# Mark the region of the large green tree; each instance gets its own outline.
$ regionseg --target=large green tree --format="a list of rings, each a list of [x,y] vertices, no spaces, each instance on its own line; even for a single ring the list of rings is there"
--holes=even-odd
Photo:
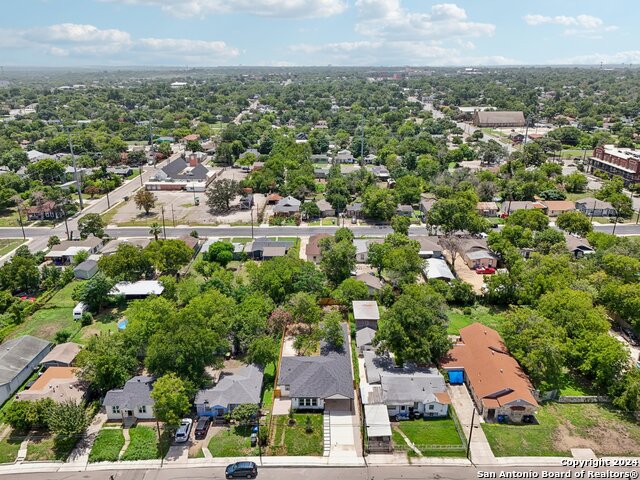
[[[181,418],[188,413],[190,406],[189,397],[184,383],[180,378],[173,374],[168,374],[159,378],[154,382],[151,397],[154,401],[154,411],[156,418],[171,428],[179,426]]]

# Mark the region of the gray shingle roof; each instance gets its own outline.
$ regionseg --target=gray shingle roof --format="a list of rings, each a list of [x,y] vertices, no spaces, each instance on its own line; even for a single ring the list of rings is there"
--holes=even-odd
[[[371,345],[371,344],[376,332],[374,329],[367,327],[360,329],[356,332],[356,344],[358,348],[367,345]]]
[[[256,239],[245,247],[245,251],[249,253],[258,252],[262,252],[265,248],[270,247],[283,247],[289,249],[293,245],[293,241],[278,241],[270,240],[264,237],[256,238]]]
[[[161,169],[169,177],[173,179],[187,179],[193,181],[203,181],[207,179],[208,169],[202,164],[198,164],[190,168],[189,175],[185,171],[190,164],[182,158],[178,158]]]
[[[48,351],[52,345],[50,342],[28,335],[7,341],[0,345],[0,386],[10,382],[21,372],[39,355],[44,351]]]
[[[202,404],[206,401],[212,406],[222,406],[226,408],[230,405],[251,404],[259,404],[261,400],[261,391],[263,379],[263,373],[261,368],[255,365],[248,365],[235,372],[224,373],[216,386],[210,389],[200,390],[197,395],[195,401],[196,404]]]
[[[150,396],[152,389],[152,385],[155,379],[149,376],[135,376],[126,382],[122,389],[114,389],[107,392],[102,403],[103,406],[119,406],[122,410],[134,408],[141,405],[153,405],[154,401]]]
[[[331,349],[324,341],[321,346],[321,354],[317,356],[282,356],[280,367],[279,385],[288,385],[291,397],[327,398],[335,395],[339,395],[350,399],[354,399],[354,388],[351,367],[351,359],[349,354],[347,328],[343,325],[345,344],[340,350]]]

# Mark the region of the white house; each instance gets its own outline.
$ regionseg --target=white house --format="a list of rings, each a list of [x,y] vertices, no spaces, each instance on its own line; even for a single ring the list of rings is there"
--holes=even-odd
[[[152,391],[152,386],[155,378],[147,376],[135,376],[126,382],[122,389],[115,389],[109,390],[106,394],[102,404],[105,409],[108,420],[119,420],[134,423],[138,420],[150,420],[155,418],[153,407],[155,402],[150,395]]]

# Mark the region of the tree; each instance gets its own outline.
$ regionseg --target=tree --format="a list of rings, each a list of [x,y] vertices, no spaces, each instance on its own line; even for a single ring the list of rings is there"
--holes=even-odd
[[[369,291],[367,285],[363,282],[350,277],[341,282],[339,286],[331,293],[332,297],[344,305],[350,305],[355,300],[365,300],[369,298]]]
[[[176,239],[167,239],[151,243],[145,250],[151,262],[158,271],[163,273],[175,275],[179,269],[186,265],[191,259],[193,255],[193,251],[182,240]]]
[[[184,382],[174,374],[170,373],[157,379],[153,385],[153,389],[150,395],[154,402],[154,411],[156,418],[170,427],[174,428],[178,426],[182,417],[189,411],[190,405],[189,399]]]
[[[88,344],[80,353],[78,357],[78,364],[82,367],[81,378],[89,383],[99,392],[103,394],[114,388],[121,388],[134,372],[138,365],[134,352],[125,345],[123,337],[119,335],[99,335],[93,337]]]
[[[160,234],[162,233],[162,228],[160,224],[156,222],[153,222],[150,227],[149,234],[154,236],[155,241],[157,242]]]
[[[267,327],[270,334],[275,335],[281,335],[284,329],[288,326],[293,323],[293,317],[291,313],[287,310],[281,307],[278,307],[272,311],[267,322]]]
[[[65,437],[70,437],[79,435],[85,432],[91,420],[83,405],[72,400],[66,400],[62,402],[54,404],[48,414],[47,423],[51,431],[56,434]]]
[[[567,192],[574,193],[581,193],[585,191],[588,184],[588,178],[583,174],[578,172],[574,172],[564,177],[563,183]]]
[[[248,361],[265,367],[269,364],[277,362],[279,353],[278,350],[279,344],[273,337],[267,336],[261,336],[254,339],[249,346],[248,351]]]
[[[336,243],[337,242],[346,241],[351,242],[355,239],[354,235],[352,230],[346,227],[342,227],[337,229],[334,235]]]
[[[369,245],[368,256],[368,260],[369,264],[377,270],[378,276],[380,276],[383,268],[384,268],[384,260],[385,256],[388,246],[384,244],[374,243]]]
[[[202,147],[199,141],[197,140],[189,140],[186,145],[185,149],[188,151],[194,152],[198,152],[202,151]]]
[[[99,238],[103,238],[105,234],[104,229],[106,225],[102,218],[99,214],[90,213],[83,216],[78,222],[78,226],[81,238],[86,239],[89,235],[93,235]]]
[[[77,253],[74,256],[72,260],[72,266],[76,266],[88,259],[90,253],[86,250],[82,250]]]
[[[556,218],[556,226],[567,233],[574,234],[584,237],[590,232],[592,231],[593,227],[590,218],[580,212],[563,212]]]
[[[417,204],[420,200],[420,196],[423,190],[423,180],[419,177],[410,175],[406,175],[397,179],[394,188],[398,203],[405,204]]]
[[[396,212],[397,202],[393,191],[372,186],[367,189],[363,196],[363,210],[366,216],[373,219],[387,221],[391,219]]]
[[[328,280],[335,285],[339,285],[340,283],[351,275],[351,271],[355,268],[356,258],[356,249],[352,242],[346,239],[338,242],[333,238],[328,237],[320,240],[319,243],[322,255],[320,265],[321,270],[326,274]]]
[[[210,245],[208,251],[203,253],[203,259],[208,262],[216,262],[225,267],[233,258],[234,247],[232,243],[227,241],[217,241]]]
[[[106,276],[119,281],[135,282],[146,277],[150,277],[153,273],[153,267],[147,255],[141,247],[123,241],[118,247],[115,253],[107,256],[103,256],[99,259],[98,264],[99,268]]]
[[[297,292],[289,299],[288,308],[292,316],[293,321],[297,323],[303,323],[309,325],[314,325],[319,323],[321,316],[322,310],[317,304],[317,299],[308,293],[304,292]]]
[[[146,215],[148,215],[151,209],[154,209],[157,198],[152,192],[145,189],[141,189],[136,192],[134,197],[134,201],[138,209],[144,209]]]
[[[46,426],[49,413],[54,406],[54,401],[50,398],[43,398],[36,400],[29,400],[15,401],[8,405],[6,410],[5,417],[6,422],[15,430],[22,431],[27,431]]]
[[[56,245],[59,245],[61,242],[58,236],[52,235],[54,236],[50,236],[47,243],[47,247],[50,248],[51,248]]]
[[[27,166],[27,173],[32,180],[40,181],[46,185],[53,185],[60,182],[65,172],[65,167],[63,163],[53,159],[44,159]]]
[[[408,217],[395,215],[391,220],[391,224],[392,228],[395,233],[400,233],[405,235],[409,235],[409,228],[411,224],[411,219]]]
[[[115,285],[115,281],[109,278],[102,272],[98,272],[90,279],[79,286],[77,292],[77,296],[78,300],[84,302],[93,312],[99,312],[104,304],[107,300],[112,290]]]
[[[384,264],[385,270],[388,274],[392,284],[402,286],[416,282],[416,276],[421,272],[423,265],[423,261],[419,255],[419,251],[415,244],[407,244],[401,246],[389,248],[386,251],[384,257]]]
[[[548,227],[549,220],[542,210],[538,209],[521,209],[510,214],[506,221],[506,225],[520,226],[524,228],[527,228],[533,231],[542,231]]]
[[[344,344],[344,332],[342,328],[342,314],[338,311],[334,310],[324,315],[322,327],[322,337],[329,346],[334,349],[341,349]]]
[[[402,365],[406,362],[411,361],[421,364],[429,364],[436,363],[452,346],[446,332],[447,317],[445,313],[445,302],[441,295],[435,293],[425,285],[409,285],[390,308],[383,313],[379,323],[379,328],[374,339],[374,344],[379,352],[389,351],[393,353],[397,365]]]
[[[212,182],[206,191],[207,200],[207,204],[211,212],[215,214],[224,213],[230,211],[230,202],[236,198],[239,195],[240,191],[239,183],[237,181],[228,179],[220,179]]]
[[[300,206],[300,211],[304,219],[308,220],[320,217],[321,213],[319,208],[315,202],[305,202]]]
[[[247,426],[253,424],[260,411],[258,404],[240,404],[234,408],[231,414],[231,418],[239,425],[243,426]]]

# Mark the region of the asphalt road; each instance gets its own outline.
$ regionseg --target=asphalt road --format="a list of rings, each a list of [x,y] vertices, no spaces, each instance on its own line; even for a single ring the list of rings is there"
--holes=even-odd
[[[258,480],[331,480],[335,479],[346,480],[467,480],[478,478],[492,478],[481,473],[496,472],[496,478],[500,478],[500,472],[510,472],[537,473],[538,477],[527,476],[522,478],[554,478],[549,475],[545,477],[544,472],[572,473],[569,478],[589,478],[588,471],[601,474],[607,471],[628,472],[631,478],[637,478],[637,470],[605,467],[586,469],[587,475],[583,477],[575,476],[581,469],[541,467],[491,467],[487,468],[447,466],[388,466],[364,468],[263,468],[259,469]],[[21,480],[100,480],[161,480],[212,480],[224,479],[224,471],[222,467],[206,468],[190,468],[181,469],[131,470],[94,471],[74,473],[20,474],[12,476]]]

